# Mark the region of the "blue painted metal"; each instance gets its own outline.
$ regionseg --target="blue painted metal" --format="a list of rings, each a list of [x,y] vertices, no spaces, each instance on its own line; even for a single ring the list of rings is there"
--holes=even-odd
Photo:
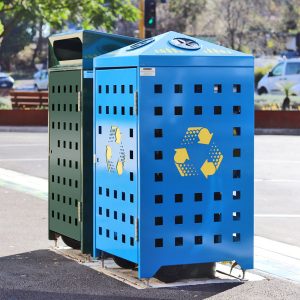
[[[253,57],[236,51],[195,39],[202,46],[197,50],[181,50],[169,43],[174,38],[190,38],[181,34],[170,32],[154,38],[155,41],[135,50],[126,47],[94,59],[95,81],[94,93],[95,104],[95,152],[99,160],[95,169],[95,207],[96,221],[95,232],[96,250],[103,250],[139,264],[139,278],[152,277],[161,266],[236,260],[244,270],[253,268],[253,204],[254,110]],[[134,214],[138,220],[137,242],[133,248],[115,242],[112,236],[106,239],[98,233],[98,226],[105,226],[122,234],[122,230],[132,236],[133,228],[128,225],[115,227],[116,221],[111,217],[99,216],[98,208],[100,201],[121,213]],[[108,172],[105,160],[108,130],[112,126],[120,126],[124,143],[125,155],[124,172],[121,176]],[[119,115],[119,109],[123,106],[134,106],[134,97],[130,94],[99,93],[98,85],[107,85],[111,87],[123,85],[136,84],[138,95],[138,116],[132,116],[126,111],[125,115]],[[120,190],[129,189],[138,195],[133,206],[114,198],[112,193],[109,197],[97,195],[99,186]],[[118,113],[114,115],[99,112],[97,107],[102,104],[113,109],[114,105],[118,107]],[[127,133],[130,127],[137,128],[133,139]],[[129,172],[134,172],[134,185],[128,180]],[[131,160],[128,152],[133,146],[135,154]],[[99,136],[98,125],[104,126]],[[135,71],[138,78],[134,81]]]

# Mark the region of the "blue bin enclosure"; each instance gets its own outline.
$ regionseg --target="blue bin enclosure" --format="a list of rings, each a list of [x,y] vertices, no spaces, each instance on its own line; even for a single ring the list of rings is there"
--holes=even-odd
[[[163,266],[226,261],[236,261],[245,270],[253,267],[253,177],[254,104],[253,57],[239,52],[174,32],[169,32],[98,57],[94,59],[94,149],[95,157],[94,180],[94,234],[95,256],[102,250],[138,264],[139,278],[150,278]]]

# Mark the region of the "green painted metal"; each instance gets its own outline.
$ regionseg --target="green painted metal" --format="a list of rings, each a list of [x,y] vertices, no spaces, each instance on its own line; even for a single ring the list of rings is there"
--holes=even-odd
[[[49,38],[49,159],[49,239],[56,239],[59,234],[80,242],[82,253],[92,253],[93,245],[93,136],[93,57],[100,55],[134,43],[139,40],[133,38],[91,31],[78,31],[70,33],[54,35]]]

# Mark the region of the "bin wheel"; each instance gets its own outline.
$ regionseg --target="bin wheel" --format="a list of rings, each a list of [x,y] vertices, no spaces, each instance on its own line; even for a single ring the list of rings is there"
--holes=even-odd
[[[61,236],[64,243],[68,246],[74,249],[79,250],[81,249],[81,245],[80,241],[75,240],[66,236]]]
[[[113,259],[116,264],[120,267],[126,269],[132,269],[136,268],[137,264],[127,260],[119,257],[117,256],[113,256]]]

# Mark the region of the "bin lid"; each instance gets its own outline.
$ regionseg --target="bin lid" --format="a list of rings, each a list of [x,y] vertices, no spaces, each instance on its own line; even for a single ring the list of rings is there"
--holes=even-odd
[[[139,41],[137,38],[105,33],[104,32],[88,30],[77,30],[79,31],[74,31],[56,34],[49,37],[49,67],[54,68],[65,66],[81,66],[85,69],[93,67],[93,57],[104,54]]]
[[[145,66],[153,65],[158,66],[187,66],[191,65],[214,66],[231,66],[235,65],[246,66],[253,66],[253,56],[215,44],[179,33],[171,31],[152,38],[146,39],[112,52],[103,55],[94,59],[94,67],[98,68],[100,67],[132,65]]]

